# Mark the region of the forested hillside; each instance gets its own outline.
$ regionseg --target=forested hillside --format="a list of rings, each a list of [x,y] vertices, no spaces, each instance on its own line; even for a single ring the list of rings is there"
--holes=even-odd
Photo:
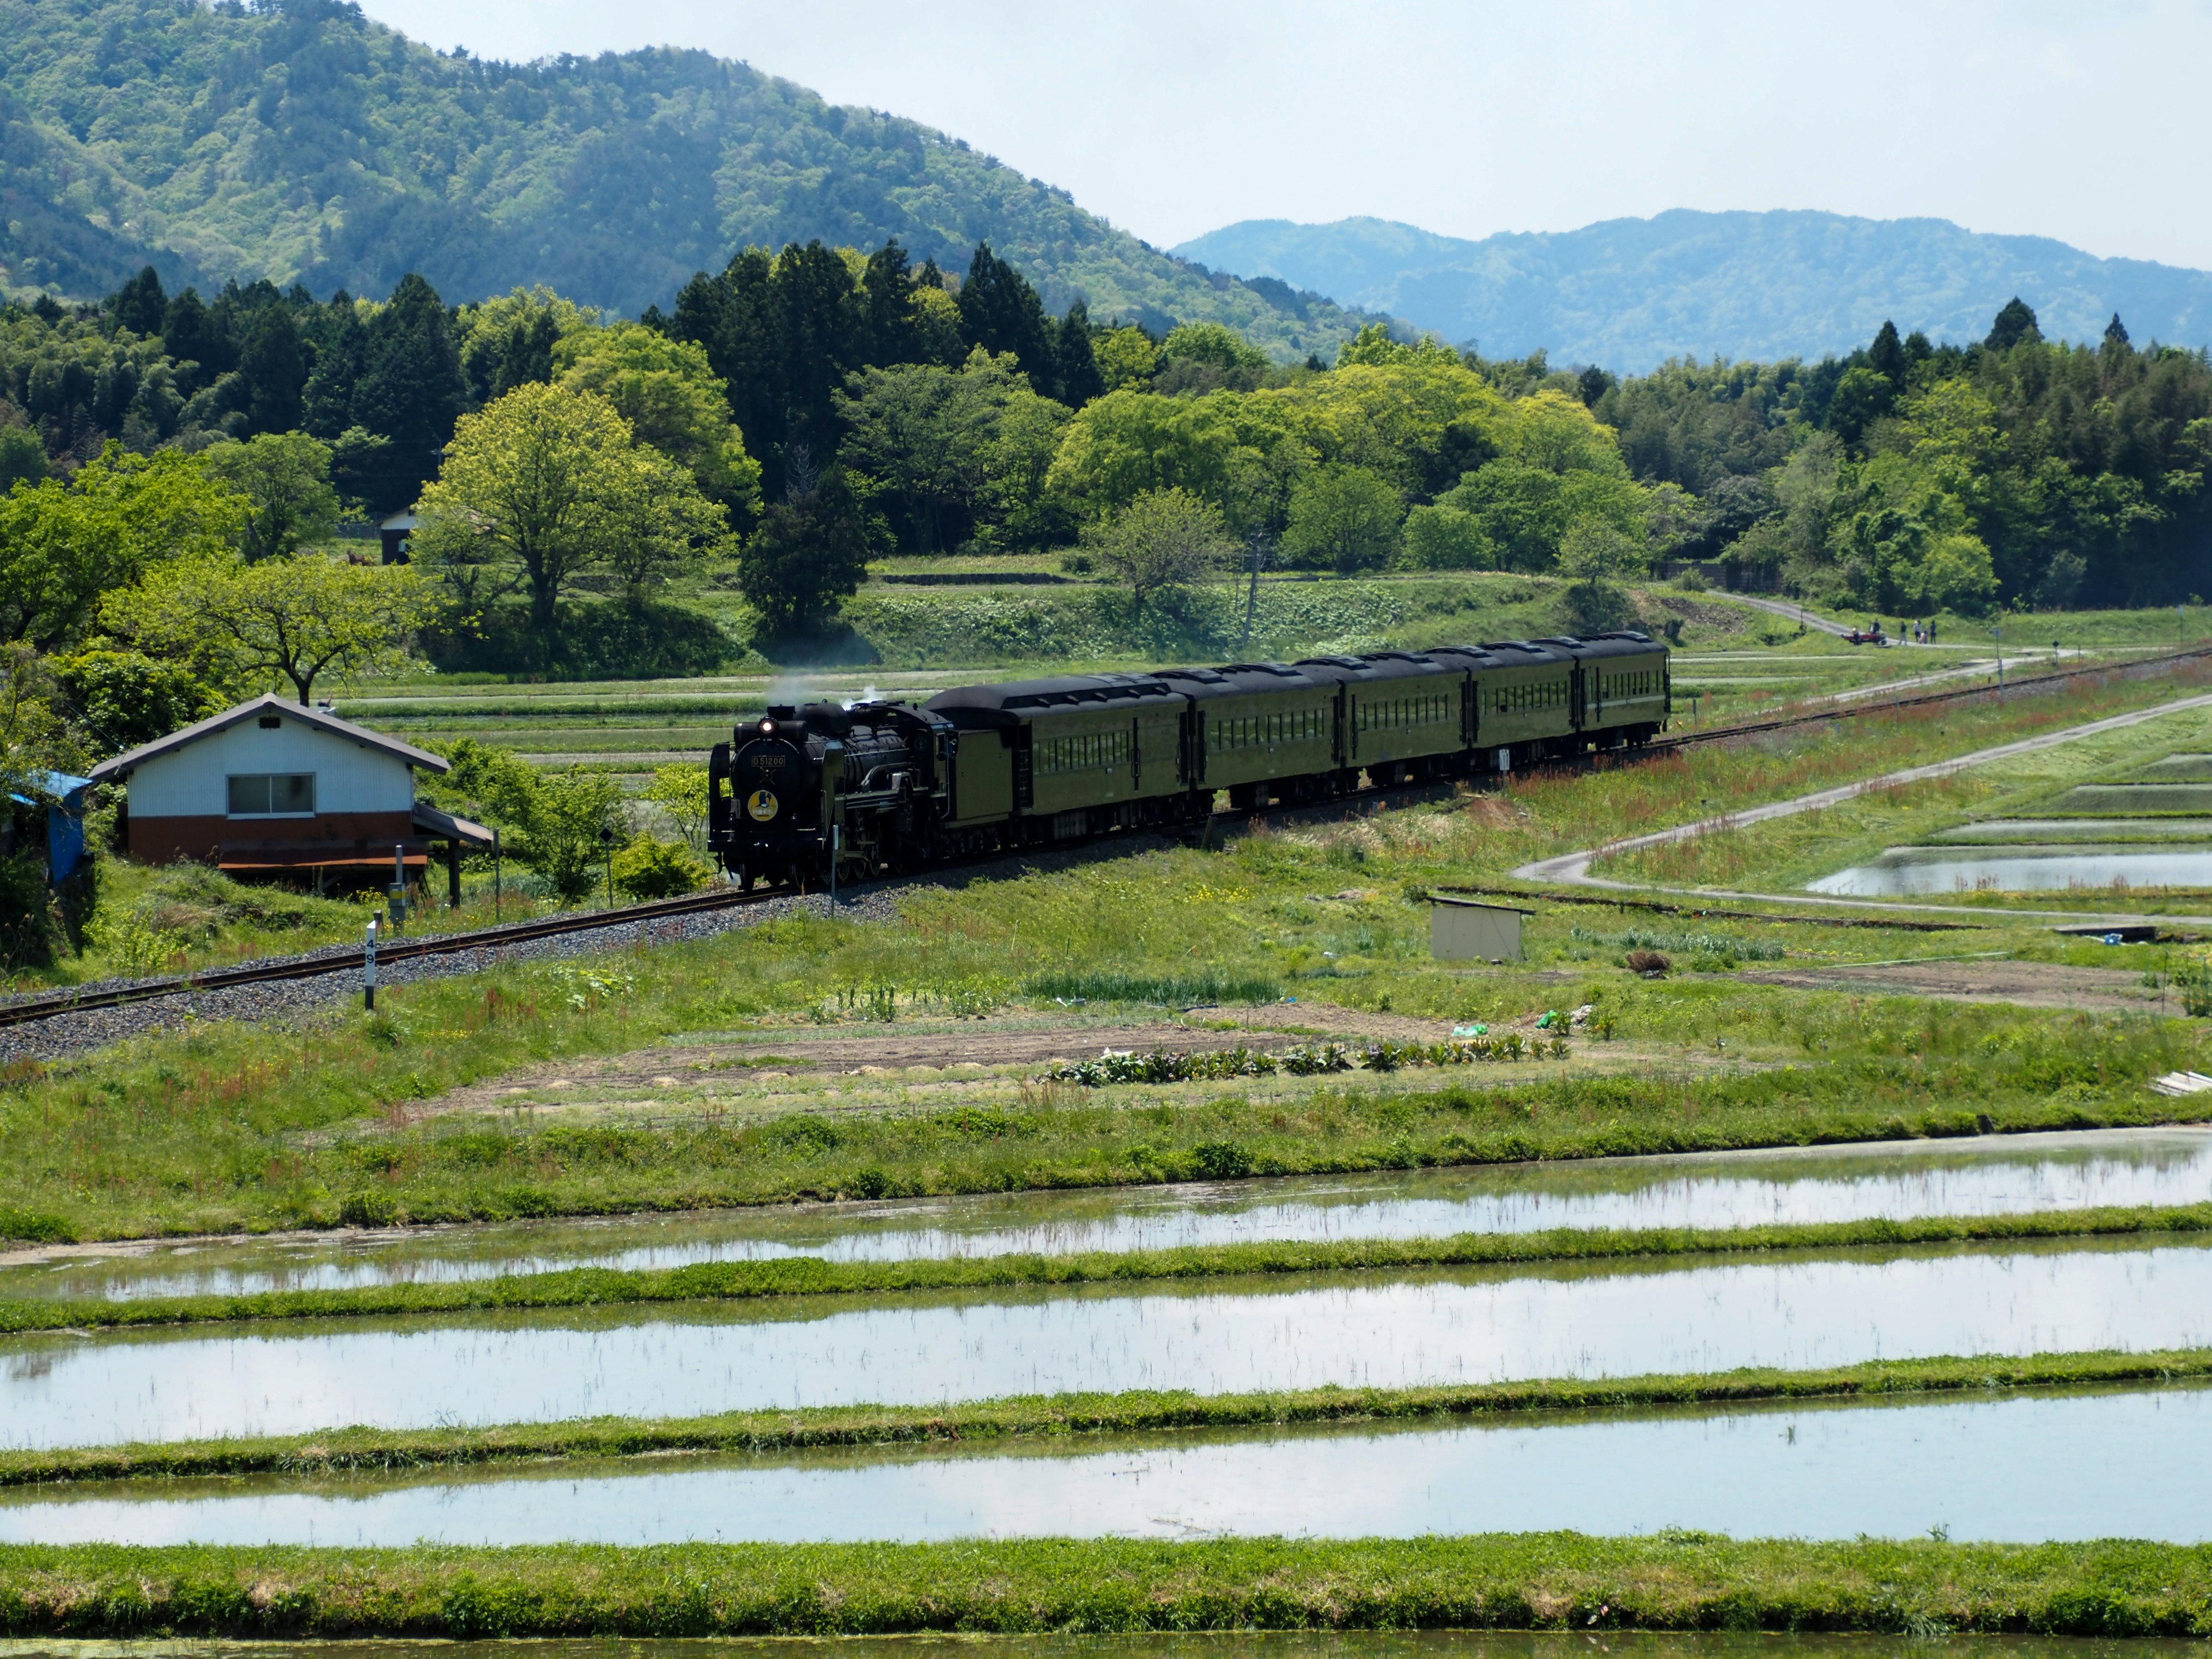
[[[331,0],[0,0],[0,285],[22,297],[97,298],[151,262],[169,283],[264,280],[382,298],[410,270],[457,301],[543,283],[581,302],[632,315],[667,299],[697,270],[719,270],[739,247],[811,241],[877,247],[890,239],[955,270],[987,239],[1030,275],[1055,313],[1082,299],[1094,315],[1142,320],[1159,331],[1189,319],[1230,324],[1280,359],[1330,356],[1358,326],[1332,304],[1274,283],[1210,278],[1082,210],[1066,195],[927,127],[875,112],[830,106],[806,89],[699,52],[655,51],[520,66],[434,53]]]
[[[1243,277],[1277,277],[1505,356],[1545,349],[1554,360],[1644,374],[1671,357],[1779,359],[1845,353],[1870,337],[1884,319],[1961,345],[1982,337],[1995,310],[2016,294],[2036,309],[2051,338],[2095,342],[2115,311],[2126,317],[2138,338],[2195,347],[2212,342],[2212,274],[2135,260],[2100,259],[2048,238],[1980,234],[1942,220],[1877,221],[1814,211],[1706,213],[1677,210],[1647,219],[1616,219],[1562,234],[1498,234],[1477,242],[1439,236],[1409,225],[1360,217],[1318,226],[1261,220],[1230,226],[1179,246],[1178,254]]]

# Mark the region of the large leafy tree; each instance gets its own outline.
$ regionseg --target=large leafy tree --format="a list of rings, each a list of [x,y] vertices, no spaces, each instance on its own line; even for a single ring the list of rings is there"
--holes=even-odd
[[[305,543],[327,537],[336,526],[341,504],[330,480],[331,453],[328,446],[300,432],[264,433],[245,442],[232,441],[216,445],[203,453],[203,464],[209,474],[237,494],[245,504],[238,538],[239,550],[249,562],[291,554]]]
[[[1082,543],[1101,568],[1129,592],[1134,610],[1142,612],[1149,600],[1219,572],[1235,560],[1238,550],[1216,507],[1185,489],[1171,488],[1142,493],[1120,512],[1085,526]]]
[[[375,673],[404,660],[406,639],[433,616],[438,601],[419,573],[410,567],[359,564],[309,553],[249,563],[234,556],[180,561],[161,566],[135,586],[111,596],[101,612],[109,629],[151,653],[187,653],[224,665],[235,682],[289,680],[303,706],[310,701],[314,683],[326,671],[356,676]]]
[[[22,641],[45,651],[75,638],[90,621],[103,595],[171,561],[224,553],[246,521],[246,503],[236,492],[207,476],[196,459],[173,449],[137,456],[112,443],[68,481],[49,480],[33,488],[20,485],[0,501],[0,640]]]
[[[834,617],[840,602],[855,592],[865,576],[871,548],[867,519],[849,483],[834,467],[813,480],[797,469],[783,499],[769,506],[740,555],[738,569],[741,589],[760,618],[762,635],[769,641],[795,638],[821,631]]]
[[[1010,356],[992,356],[978,348],[957,374],[927,363],[868,369],[855,376],[838,407],[849,432],[842,453],[845,463],[890,492],[908,543],[933,552],[957,542],[970,529],[984,543],[1035,544],[1057,526],[1042,485],[1069,416],[1063,405],[1035,392]]]
[[[559,603],[585,573],[611,568],[634,592],[723,545],[727,520],[701,492],[690,471],[635,439],[629,424],[605,396],[564,386],[531,382],[459,422],[439,479],[423,492],[416,545],[427,566],[447,574],[465,601],[519,589],[526,595],[531,629],[549,652],[557,640]]]
[[[602,395],[629,422],[635,440],[653,447],[689,469],[702,490],[744,520],[758,509],[760,465],[747,453],[742,434],[730,417],[726,386],[713,372],[704,349],[695,343],[676,340],[639,324],[618,324],[606,329],[575,329],[556,342],[550,356],[562,386]]]
[[[1333,568],[1342,575],[1381,568],[1390,561],[1405,512],[1404,501],[1389,482],[1364,468],[1328,463],[1302,479],[1291,494],[1283,544],[1285,554],[1298,562]]]

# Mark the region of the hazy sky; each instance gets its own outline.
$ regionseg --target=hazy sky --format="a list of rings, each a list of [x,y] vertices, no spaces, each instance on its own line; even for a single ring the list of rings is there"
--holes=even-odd
[[[2212,189],[2206,185],[2203,68],[2212,58],[2212,0],[1966,0],[1966,3],[1690,0],[1670,5],[1530,0],[1516,4],[1294,0],[1122,0],[1116,6],[1050,6],[1013,0],[362,0],[366,12],[432,46],[514,59],[673,43],[741,58],[842,101],[899,112],[948,131],[1163,247],[1238,219],[1381,216],[1455,235],[1565,228],[1667,209],[1811,208],[1881,217],[1940,216],[1978,230],[2052,235],[2096,252],[2212,267]]]

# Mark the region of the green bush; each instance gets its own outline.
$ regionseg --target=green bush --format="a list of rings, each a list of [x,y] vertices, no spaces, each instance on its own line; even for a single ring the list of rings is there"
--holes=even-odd
[[[665,898],[696,891],[712,874],[708,866],[685,844],[641,837],[612,855],[610,875],[616,889],[628,897],[641,901]]]

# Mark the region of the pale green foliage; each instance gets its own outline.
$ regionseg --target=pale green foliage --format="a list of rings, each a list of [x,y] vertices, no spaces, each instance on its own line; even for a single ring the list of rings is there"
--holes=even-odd
[[[688,844],[638,837],[611,855],[610,875],[615,891],[633,900],[644,901],[670,897],[696,890],[710,878],[712,872]]]
[[[1425,335],[1417,343],[1404,343],[1393,338],[1387,325],[1374,323],[1364,325],[1353,338],[1340,346],[1337,367],[1381,367],[1409,365],[1460,367],[1461,355],[1433,335]]]
[[[1288,524],[1283,537],[1283,552],[1293,562],[1330,568],[1343,574],[1384,567],[1394,553],[1405,507],[1396,489],[1376,474],[1358,466],[1332,464],[1321,466],[1300,480],[1291,496]]]
[[[331,452],[328,446],[302,433],[262,434],[247,441],[220,442],[202,453],[202,464],[210,477],[237,493],[246,504],[236,545],[249,562],[289,554],[302,545],[328,537],[337,526],[340,510],[339,495],[330,482]]]
[[[666,813],[685,842],[696,849],[702,848],[709,804],[709,781],[708,769],[703,764],[680,763],[659,767],[639,799],[661,808]]]
[[[1515,402],[1511,406],[1511,421],[1505,429],[1505,452],[1513,458],[1554,474],[1586,471],[1625,478],[1629,475],[1613,429],[1600,423],[1579,400],[1547,387]]]
[[[224,555],[244,522],[246,504],[234,490],[209,478],[194,459],[173,450],[137,456],[112,443],[69,480],[19,487],[0,500],[0,640],[25,640],[46,649],[71,637],[89,620],[102,595],[172,560]]]
[[[533,629],[544,638],[554,632],[558,599],[589,569],[611,567],[635,591],[727,546],[727,520],[702,493],[690,472],[658,451],[635,442],[630,425],[605,396],[564,386],[530,383],[460,421],[439,478],[424,490],[418,510],[426,522],[414,539],[426,565],[443,574],[464,604],[477,603],[507,587],[528,591]]]
[[[1144,492],[1113,517],[1085,526],[1082,543],[1100,568],[1128,588],[1136,608],[1140,611],[1152,596],[1198,581],[1231,562],[1237,552],[1217,508],[1186,489],[1173,488]]]
[[[704,348],[634,323],[618,323],[609,328],[580,328],[564,334],[552,349],[562,386],[604,396],[630,424],[635,441],[660,451],[690,469],[702,491],[743,515],[758,510],[760,465],[747,453],[741,434],[730,418],[726,386],[711,370]]]
[[[1149,386],[1158,368],[1158,349],[1148,335],[1137,327],[1121,327],[1107,331],[1094,343],[1094,351],[1106,389],[1109,392],[1127,387],[1140,390]]]
[[[1410,568],[1463,570],[1492,568],[1496,564],[1496,550],[1476,514],[1449,505],[1431,504],[1416,507],[1408,514],[1401,531],[1401,561]]]
[[[574,769],[543,773],[507,751],[463,738],[443,750],[451,769],[443,778],[424,782],[429,798],[499,826],[504,853],[540,874],[564,902],[573,902],[591,893],[602,861],[626,831],[623,829],[620,789],[611,775]]]
[[[179,653],[219,665],[225,680],[245,684],[289,679],[302,705],[309,702],[314,680],[326,670],[359,678],[402,664],[407,637],[435,613],[437,602],[421,574],[410,566],[360,565],[305,553],[249,563],[234,556],[175,561],[151,570],[137,586],[112,593],[102,608],[102,619],[112,630],[152,654]]]

